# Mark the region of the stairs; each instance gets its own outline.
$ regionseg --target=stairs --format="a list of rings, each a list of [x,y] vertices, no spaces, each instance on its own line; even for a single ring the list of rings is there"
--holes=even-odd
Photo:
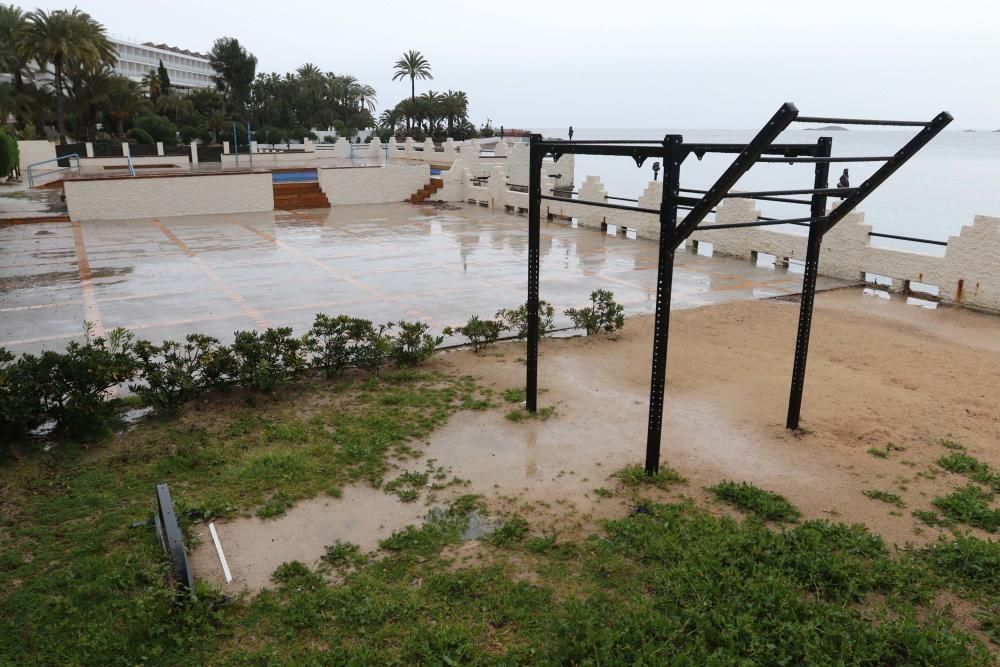
[[[444,186],[444,182],[443,179],[437,178],[431,178],[428,184],[409,197],[408,202],[416,204],[422,203],[429,199],[432,195]]]
[[[316,180],[308,182],[297,182],[273,183],[274,205],[274,210],[293,210],[323,208],[328,208],[332,206]]]

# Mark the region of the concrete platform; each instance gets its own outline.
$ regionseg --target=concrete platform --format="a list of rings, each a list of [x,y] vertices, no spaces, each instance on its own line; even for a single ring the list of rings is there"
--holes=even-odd
[[[335,207],[330,209],[105,222],[27,224],[0,227],[0,345],[18,353],[60,348],[82,333],[84,321],[92,322],[99,332],[121,325],[150,340],[179,339],[189,332],[204,332],[229,342],[235,330],[290,325],[303,334],[317,312],[362,316],[383,322],[403,318],[425,320],[436,330],[465,321],[472,313],[491,318],[498,308],[516,306],[526,300],[527,219],[472,206],[443,207],[383,204]],[[562,309],[586,304],[593,289],[610,288],[631,314],[652,312],[654,306],[657,244],[551,222],[542,225],[542,297],[558,309],[557,325],[567,325]],[[679,253],[674,281],[674,308],[689,308],[713,303],[788,295],[798,292],[802,276],[782,269],[760,268],[745,260]],[[844,286],[844,282],[820,277],[821,289]]]

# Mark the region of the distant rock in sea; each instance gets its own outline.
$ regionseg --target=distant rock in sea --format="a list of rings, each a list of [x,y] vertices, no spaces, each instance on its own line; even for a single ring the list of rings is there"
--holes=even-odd
[[[834,125],[826,125],[828,126],[804,128],[807,130],[816,131],[849,131],[848,128],[840,126]]]

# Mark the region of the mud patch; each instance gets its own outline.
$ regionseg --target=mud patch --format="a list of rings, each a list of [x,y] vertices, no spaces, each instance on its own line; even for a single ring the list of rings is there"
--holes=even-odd
[[[380,541],[396,531],[422,522],[428,508],[415,503],[406,504],[380,490],[367,487],[346,487],[341,498],[323,496],[300,502],[280,518],[265,520],[249,517],[215,523],[234,581],[227,585],[207,524],[199,525],[193,532],[200,542],[190,556],[195,579],[213,582],[226,592],[248,591],[253,593],[271,585],[271,574],[283,563],[297,560],[311,566],[316,565],[328,546],[340,541],[355,543],[364,553],[378,550]]]

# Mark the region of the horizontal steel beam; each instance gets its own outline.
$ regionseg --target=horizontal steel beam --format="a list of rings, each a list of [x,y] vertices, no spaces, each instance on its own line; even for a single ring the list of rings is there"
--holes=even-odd
[[[571,203],[597,207],[654,214],[659,215],[660,209],[653,209],[613,204],[603,202],[575,199],[571,199],[546,195],[540,195],[542,200],[555,201],[563,203]]]
[[[712,230],[751,227],[770,226],[784,224],[789,224],[801,226],[808,226],[810,223],[824,220],[826,218],[818,218],[807,217],[803,218],[781,219],[771,219],[761,218],[755,222],[715,224],[707,226],[698,227],[695,231]]]
[[[788,190],[765,191],[751,192],[731,192],[723,196],[729,198],[750,198],[748,199],[780,195],[793,195],[798,194],[821,195],[848,195],[855,192],[858,188],[825,188],[817,189]]]
[[[947,246],[949,242],[943,241],[926,239],[889,234],[869,232],[868,236],[892,239],[943,246]]]
[[[860,162],[884,162],[889,160],[893,156],[864,156],[860,157],[830,157],[826,158],[820,157],[801,157],[779,158],[762,158],[757,162],[768,163],[818,163],[849,162],[847,163]]]
[[[872,119],[860,119],[825,117],[818,117],[800,116],[793,122],[804,123],[820,123],[844,125],[862,125],[885,126],[903,126],[924,127],[930,124],[924,121],[904,121]]]

